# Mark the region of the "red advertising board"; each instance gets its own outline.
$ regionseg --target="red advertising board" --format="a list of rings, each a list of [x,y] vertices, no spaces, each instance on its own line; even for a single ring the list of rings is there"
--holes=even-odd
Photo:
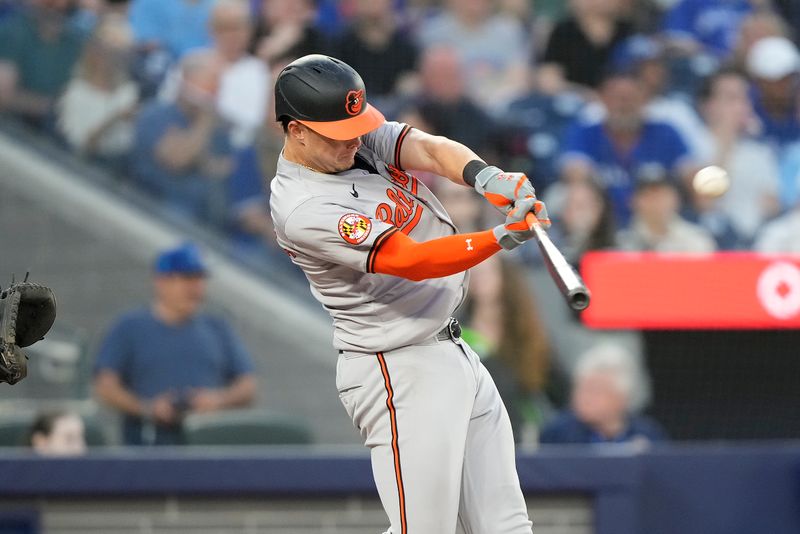
[[[607,252],[593,252],[585,255],[581,263],[581,273],[592,294],[591,305],[582,314],[583,323],[593,328],[680,329],[783,329],[800,328],[800,255],[763,255],[751,253],[722,253],[707,255]]]

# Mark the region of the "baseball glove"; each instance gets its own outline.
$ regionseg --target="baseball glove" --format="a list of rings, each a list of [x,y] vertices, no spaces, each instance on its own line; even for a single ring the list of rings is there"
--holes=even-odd
[[[56,300],[53,292],[49,287],[27,282],[27,278],[21,283],[15,283],[0,292],[0,382],[14,384],[25,378],[27,371],[27,357],[20,348],[29,346],[42,339],[52,326],[56,316]]]

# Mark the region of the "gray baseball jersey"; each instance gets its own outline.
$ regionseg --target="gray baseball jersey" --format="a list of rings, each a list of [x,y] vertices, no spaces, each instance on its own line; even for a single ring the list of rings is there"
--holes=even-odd
[[[322,174],[279,156],[276,178],[272,181],[270,206],[278,242],[307,276],[313,294],[330,313],[334,324],[334,347],[343,350],[370,352],[386,351],[427,340],[442,328],[466,294],[467,273],[416,282],[393,276],[374,273],[375,255],[383,240],[396,231],[402,231],[418,242],[455,234],[456,229],[440,202],[422,182],[399,167],[399,154],[409,126],[387,121],[383,126],[363,136],[354,168],[335,174]]]

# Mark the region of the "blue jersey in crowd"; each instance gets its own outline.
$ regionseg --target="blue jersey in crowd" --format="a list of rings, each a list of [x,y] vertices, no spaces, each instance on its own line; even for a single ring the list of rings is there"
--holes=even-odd
[[[604,443],[622,443],[644,439],[651,442],[659,442],[668,440],[665,430],[655,421],[645,416],[631,416],[625,429],[617,436],[609,438],[598,433],[589,426],[579,420],[573,412],[565,410],[543,427],[540,436],[540,442],[550,444],[581,444]]]
[[[754,9],[748,0],[682,0],[665,15],[663,29],[670,34],[690,37],[703,44],[710,51],[720,56],[725,56],[732,51],[736,43],[740,25],[744,17]]]
[[[192,49],[210,46],[212,42],[209,29],[209,19],[215,0],[200,0],[195,2],[154,0],[135,0],[131,3],[129,19],[136,42],[141,44],[148,43],[157,43],[169,52],[173,59],[179,59],[183,54]]]
[[[124,386],[141,398],[150,399],[167,392],[172,392],[178,401],[193,388],[222,389],[240,376],[254,372],[253,364],[243,344],[224,321],[201,313],[181,325],[168,325],[156,318],[150,308],[144,308],[124,314],[112,328],[103,342],[95,366],[95,373],[109,369],[119,375]],[[126,416],[124,424],[124,439],[126,444],[142,444],[142,420]],[[180,440],[179,429],[159,429],[156,443],[174,443]]]
[[[678,171],[677,167],[689,157],[688,148],[674,128],[667,124],[647,121],[643,124],[638,142],[626,153],[620,153],[612,143],[603,123],[590,123],[577,122],[566,132],[561,160],[563,164],[574,158],[585,158],[592,164],[596,177],[607,192],[612,203],[617,224],[621,227],[627,226],[631,215],[630,200],[636,184],[636,178],[645,174],[660,174],[675,175]]]
[[[761,136],[774,147],[779,149],[800,139],[800,110],[796,104],[793,110],[782,117],[774,117],[768,114],[762,103],[760,92],[757,86],[752,85],[750,89],[750,93],[753,109],[761,123],[762,129]],[[795,92],[800,91],[800,78],[796,83]]]

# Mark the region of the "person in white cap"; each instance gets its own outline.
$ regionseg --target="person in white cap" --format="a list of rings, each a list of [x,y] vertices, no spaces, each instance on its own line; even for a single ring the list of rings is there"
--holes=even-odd
[[[755,42],[747,57],[747,70],[754,82],[752,94],[754,109],[762,123],[764,138],[780,147],[800,138],[800,117],[798,111],[798,89],[800,89],[800,54],[793,42],[784,37],[767,37]]]

